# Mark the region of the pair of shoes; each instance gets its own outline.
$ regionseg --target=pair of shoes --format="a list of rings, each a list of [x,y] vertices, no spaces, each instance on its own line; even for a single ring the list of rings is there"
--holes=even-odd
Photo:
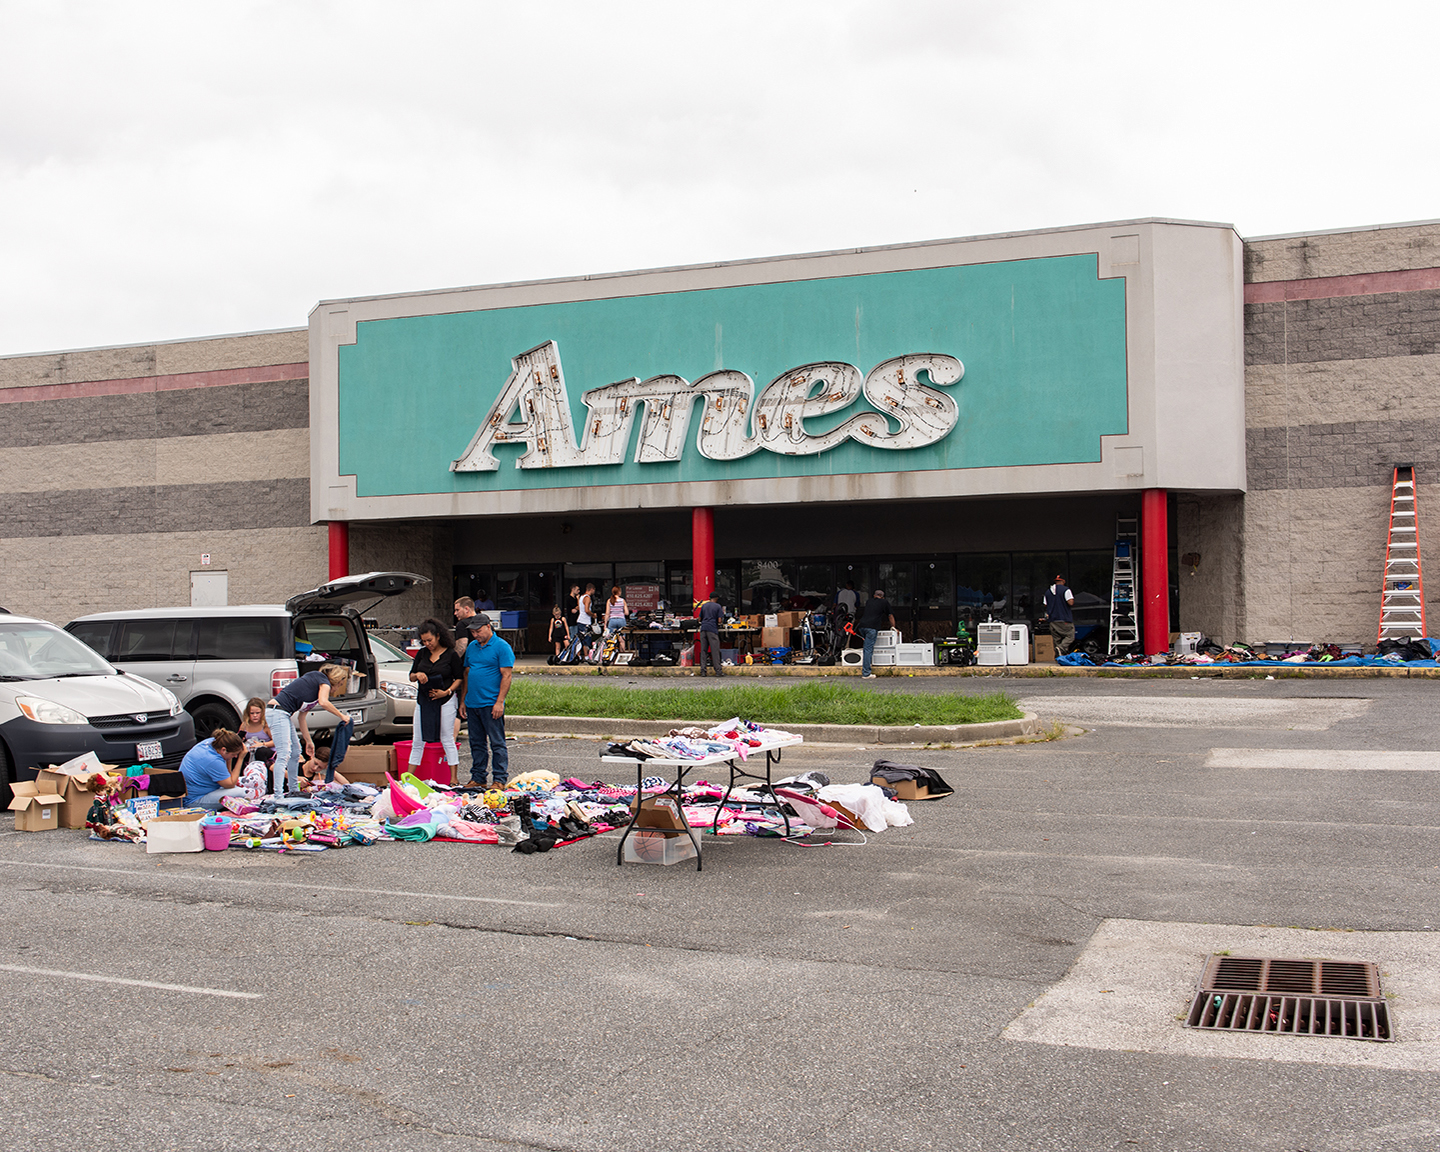
[[[863,674],[862,678],[869,679],[877,678],[876,674],[872,672]]]

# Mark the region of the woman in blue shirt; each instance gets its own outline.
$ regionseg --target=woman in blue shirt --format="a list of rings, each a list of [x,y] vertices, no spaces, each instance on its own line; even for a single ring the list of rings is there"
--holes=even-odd
[[[211,738],[192,747],[182,760],[180,770],[186,782],[186,806],[205,808],[215,812],[225,796],[243,796],[237,784],[246,749],[243,739],[235,732],[218,727],[213,733]]]

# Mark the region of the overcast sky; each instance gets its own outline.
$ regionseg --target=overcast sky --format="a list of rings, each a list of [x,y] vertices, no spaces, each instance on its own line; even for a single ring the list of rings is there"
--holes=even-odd
[[[186,2],[0,3],[0,355],[300,326],[319,299],[724,260],[1150,216],[1231,222],[1246,236],[1440,217],[1440,152],[1435,125],[1440,23],[1435,4],[1231,3],[795,2],[662,3]]]

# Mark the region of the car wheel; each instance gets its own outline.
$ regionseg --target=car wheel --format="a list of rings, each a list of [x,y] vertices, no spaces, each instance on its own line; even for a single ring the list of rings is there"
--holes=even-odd
[[[218,701],[208,701],[190,709],[193,721],[197,740],[208,739],[216,728],[225,728],[234,732],[239,726],[239,716],[229,705]]]

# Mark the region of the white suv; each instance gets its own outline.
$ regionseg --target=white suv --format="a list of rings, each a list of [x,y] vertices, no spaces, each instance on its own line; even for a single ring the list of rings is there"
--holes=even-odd
[[[217,727],[236,728],[249,698],[271,699],[286,683],[323,661],[345,665],[364,677],[334,703],[355,718],[355,735],[367,734],[386,721],[389,707],[360,613],[386,598],[430,582],[427,578],[409,573],[379,572],[341,578],[277,605],[150,609],[91,614],[69,622],[65,629],[115,665],[174,691],[192,717],[197,734],[204,736]],[[319,710],[309,719],[312,730],[335,726],[335,718]]]

